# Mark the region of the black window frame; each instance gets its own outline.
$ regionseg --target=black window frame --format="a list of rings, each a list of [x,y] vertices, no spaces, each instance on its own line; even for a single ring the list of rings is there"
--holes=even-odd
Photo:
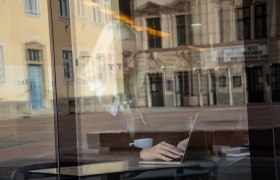
[[[151,49],[158,48],[162,48],[161,28],[161,26],[160,17],[156,17],[154,18],[147,18],[146,20],[147,26],[148,44],[148,48]]]
[[[254,18],[255,24],[254,30],[255,34],[255,38],[267,38],[267,5],[265,4],[258,4],[260,5],[255,5],[255,11],[254,15],[255,19]],[[260,8],[261,14],[258,14],[258,8]],[[258,31],[259,28],[261,28],[261,31]],[[258,33],[259,32],[261,33]]]
[[[187,44],[186,27],[187,29],[186,24],[186,16],[184,15],[177,15],[176,18],[176,24],[177,40],[177,45],[180,46],[185,46]]]
[[[237,39],[240,40],[247,40],[251,39],[251,7],[249,6],[244,6],[246,7],[237,8],[236,11],[236,15],[237,23],[236,27]],[[242,30],[240,33],[239,30]],[[248,13],[247,11],[248,9]]]
[[[70,13],[69,4],[69,0],[59,0],[59,16],[62,18],[66,19],[70,19]]]

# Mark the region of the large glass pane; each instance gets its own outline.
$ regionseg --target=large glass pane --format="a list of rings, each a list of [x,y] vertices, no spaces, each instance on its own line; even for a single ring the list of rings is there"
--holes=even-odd
[[[28,0],[21,0],[11,1],[1,0],[0,19],[0,95],[1,93],[0,104],[0,179],[11,179],[11,175],[14,170],[28,165],[52,163],[56,163],[55,148],[54,113],[54,84],[52,63],[50,27],[49,20],[49,10],[48,1]],[[18,171],[14,175],[14,179],[22,179],[22,173]]]
[[[278,179],[278,110],[280,68],[278,63],[279,37],[279,15],[277,9],[280,5],[277,0],[268,1],[264,0],[80,0],[50,0],[45,2],[41,0],[17,0],[18,6],[9,1],[0,0],[1,29],[0,34],[0,101],[2,105],[0,126],[1,152],[1,177],[8,179],[13,169],[30,164],[53,162],[58,158],[61,166],[65,163],[71,167],[47,170],[33,171],[28,175],[49,174],[70,175],[69,179],[78,179],[82,177],[88,179],[253,179]]]
[[[233,173],[237,177],[251,178],[251,170],[249,132],[248,122],[247,105],[253,103],[264,104],[269,102],[269,93],[266,81],[268,58],[268,48],[265,42],[246,44],[239,39],[251,39],[253,25],[252,20],[254,3],[245,6],[241,0],[234,3],[227,1],[149,1],[143,0],[119,1],[112,1],[109,11],[104,5],[105,1],[87,2],[86,12],[92,12],[96,7],[100,7],[100,18],[104,20],[100,25],[92,25],[92,14],[88,13],[83,20],[77,18],[73,10],[71,22],[75,78],[74,83],[75,87],[76,111],[78,113],[80,158],[84,161],[90,161],[95,163],[133,161],[147,162],[160,159],[167,161],[178,158],[186,152],[185,160],[200,160],[217,164],[211,168],[204,167],[212,178],[228,179]],[[164,176],[169,177],[175,177],[171,169],[171,173],[159,171],[135,174],[135,178],[147,177],[152,178]],[[144,138],[153,138],[152,148],[144,148],[135,140]],[[113,21],[104,22],[109,13]],[[189,173],[184,171],[182,175],[188,177]],[[136,168],[131,165],[125,165],[131,168]],[[226,44],[221,40],[226,39]],[[232,165],[237,168],[232,169]]]

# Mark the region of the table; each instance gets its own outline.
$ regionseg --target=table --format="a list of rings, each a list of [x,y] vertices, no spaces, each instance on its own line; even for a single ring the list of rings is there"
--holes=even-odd
[[[144,172],[156,170],[174,169],[176,170],[174,176],[179,176],[178,177],[184,173],[184,169],[189,168],[193,169],[192,173],[193,175],[196,168],[201,169],[207,162],[196,161],[192,161],[181,164],[140,164],[138,160],[128,160],[126,161],[121,161],[109,162],[89,164],[79,165],[81,166],[61,167],[60,170],[60,175],[64,177],[73,177],[86,178],[90,177],[101,176],[105,177],[105,179],[110,180],[112,179],[117,180],[122,178],[122,175],[129,173],[130,178],[131,177],[135,176]],[[56,168],[46,168],[48,169],[30,170],[28,173],[29,175],[36,174],[57,175],[59,170]],[[197,171],[198,173],[202,173],[202,171]],[[203,172],[205,175],[205,170]]]

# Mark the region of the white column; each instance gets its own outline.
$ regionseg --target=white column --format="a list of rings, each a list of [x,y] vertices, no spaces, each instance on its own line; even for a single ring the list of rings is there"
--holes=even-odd
[[[175,74],[175,88],[176,100],[176,104],[179,108],[181,106],[180,95],[181,94],[177,92],[179,92],[179,79],[177,73],[178,72],[173,73]]]
[[[172,80],[173,84],[172,82],[173,94],[173,102],[175,108],[177,105],[177,101],[176,86],[176,72],[173,72],[172,76]]]
[[[161,31],[164,33],[170,34],[169,30],[169,26],[170,26],[169,22],[168,18],[169,19],[168,15],[162,14],[160,16],[161,27]],[[168,38],[164,36],[160,39],[162,39],[162,48],[168,48],[170,47],[169,40],[170,42],[169,38]]]
[[[175,32],[176,34],[175,28],[176,24],[175,26],[176,20],[174,19],[174,15],[170,14],[168,14],[169,30],[169,37],[170,35],[169,41],[170,43],[169,44],[170,48],[175,47],[176,47],[175,40]]]
[[[198,93],[199,97],[199,104],[202,108],[203,104],[202,90],[201,87],[202,89],[201,84],[201,70],[199,70],[197,71],[198,79],[198,87],[199,95]]]
[[[146,19],[145,17],[141,17],[141,20],[142,26],[144,30],[142,32],[142,43],[141,41],[142,45],[142,49],[146,50],[147,48],[148,50],[148,43],[147,28]]]
[[[150,86],[150,82],[149,75],[146,75],[146,91],[147,97],[148,107],[152,107],[151,92],[150,91],[151,87]]]
[[[209,100],[209,104],[212,106],[214,104],[213,99],[212,84],[212,80],[211,73],[209,70],[208,75],[208,86]]]
[[[229,89],[229,97],[230,105],[232,106],[233,105],[233,101],[232,88],[231,73],[230,68],[228,68],[228,80],[229,84],[228,82],[229,87],[228,85]]]
[[[244,68],[243,72],[243,76],[244,90],[244,96],[245,104],[248,104],[248,97],[247,84],[247,80],[246,69]]]

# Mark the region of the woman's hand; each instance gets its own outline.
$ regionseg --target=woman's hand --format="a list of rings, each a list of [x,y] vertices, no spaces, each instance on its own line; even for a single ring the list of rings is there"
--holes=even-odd
[[[186,150],[189,140],[189,138],[185,139],[181,141],[177,144],[177,148],[181,151],[184,152]]]
[[[172,145],[165,142],[162,142],[150,148],[143,149],[140,153],[140,158],[144,160],[149,160],[160,159],[166,161],[171,161],[171,160],[179,158],[185,154],[180,150],[180,149],[175,146]]]

